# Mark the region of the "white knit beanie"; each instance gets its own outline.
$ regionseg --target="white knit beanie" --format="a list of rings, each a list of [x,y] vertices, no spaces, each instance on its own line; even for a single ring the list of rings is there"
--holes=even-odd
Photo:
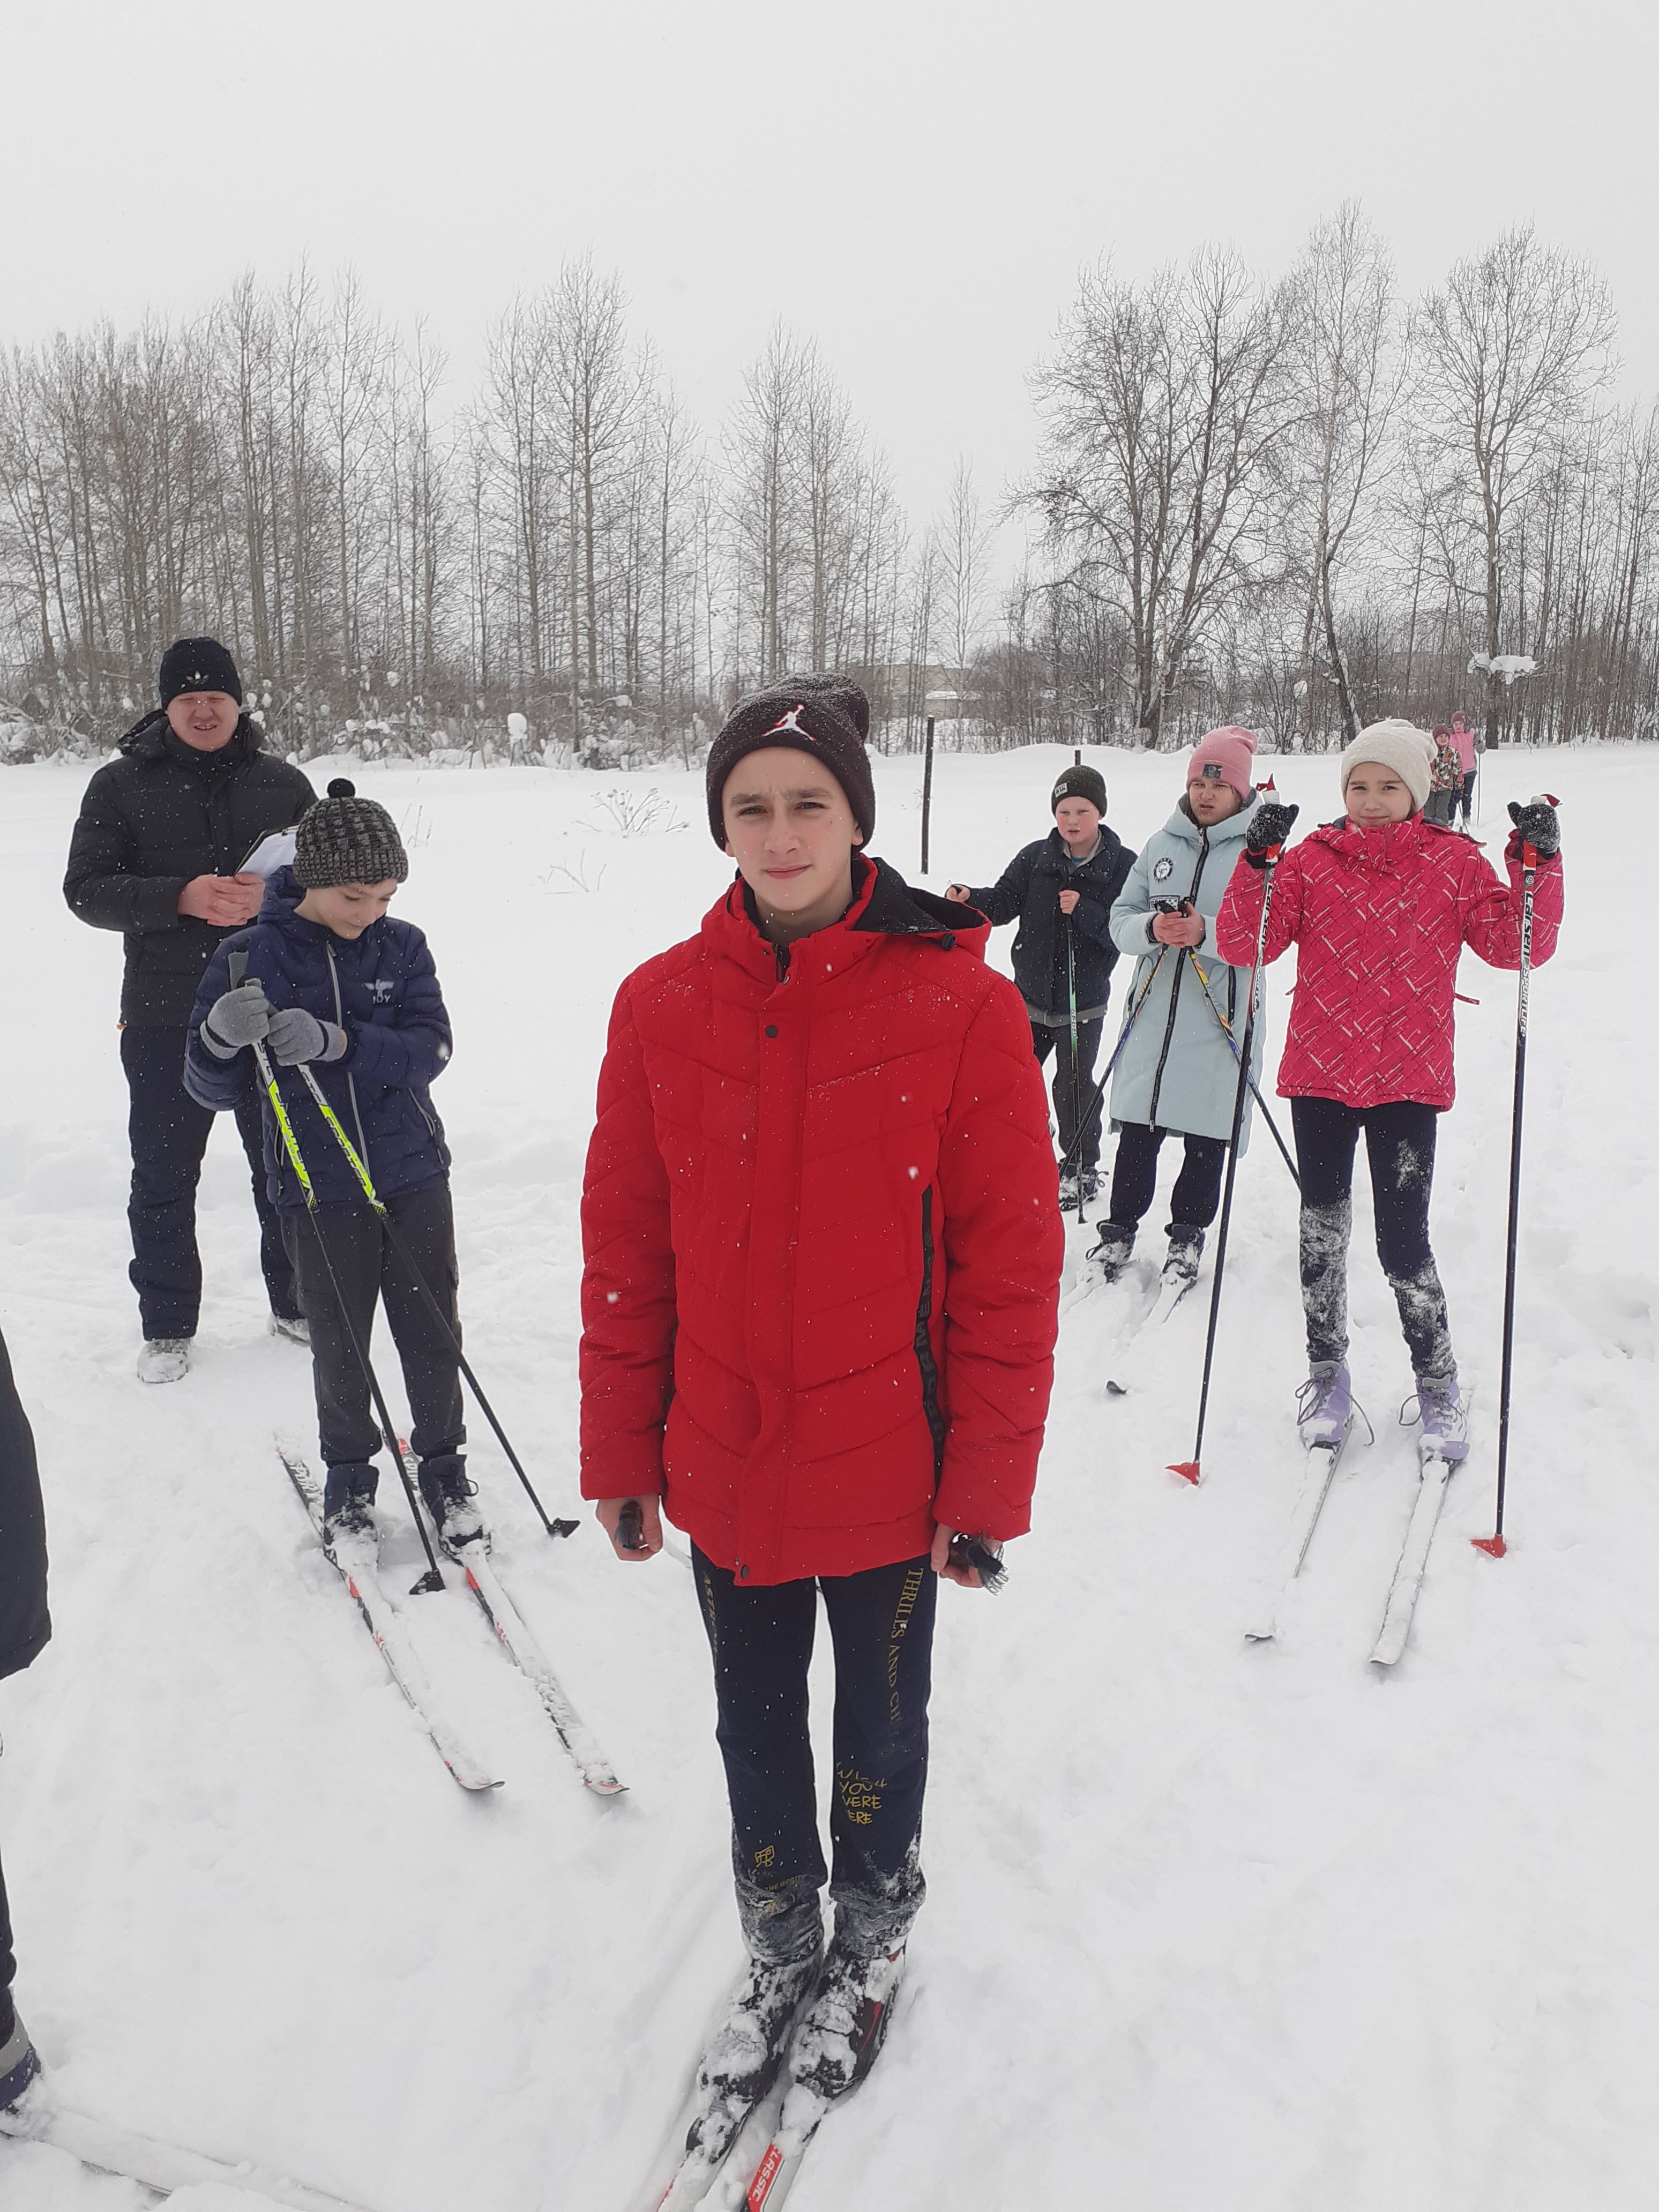
[[[1389,769],[1409,787],[1416,810],[1420,811],[1429,797],[1437,748],[1431,735],[1401,719],[1387,719],[1364,728],[1341,754],[1340,764],[1341,787],[1345,799],[1351,775],[1360,763],[1373,763]]]

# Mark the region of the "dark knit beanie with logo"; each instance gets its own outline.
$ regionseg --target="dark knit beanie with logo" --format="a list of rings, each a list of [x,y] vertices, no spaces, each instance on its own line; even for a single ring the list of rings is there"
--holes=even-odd
[[[297,880],[307,889],[329,888],[349,884],[376,884],[391,879],[404,883],[409,873],[407,854],[391,813],[377,802],[357,797],[351,781],[340,777],[329,782],[326,798],[314,804],[301,817],[298,825],[293,869]]]
[[[199,692],[223,693],[240,705],[245,695],[233,656],[222,644],[210,636],[176,640],[163,653],[158,671],[159,694],[163,708],[180,695]]]
[[[866,845],[874,832],[875,796],[871,766],[866,748],[870,717],[869,700],[860,687],[848,679],[823,672],[786,677],[745,697],[733,708],[711,747],[705,774],[710,831],[723,851],[726,843],[722,801],[726,784],[734,767],[749,753],[775,745],[797,750],[819,759],[841,785]]]
[[[1051,811],[1056,811],[1061,802],[1068,798],[1082,799],[1094,805],[1103,816],[1106,813],[1108,804],[1107,788],[1103,775],[1094,767],[1079,764],[1065,769],[1054,784],[1051,796]]]

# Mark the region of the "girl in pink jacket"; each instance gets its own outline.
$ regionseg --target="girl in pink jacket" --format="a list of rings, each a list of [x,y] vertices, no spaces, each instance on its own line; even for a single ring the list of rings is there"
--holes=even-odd
[[[1504,883],[1471,840],[1423,819],[1436,750],[1426,732],[1391,720],[1364,729],[1340,757],[1346,817],[1318,828],[1278,863],[1263,957],[1269,963],[1296,942],[1298,969],[1278,1090],[1290,1099],[1301,1181],[1300,1264],[1310,1369],[1298,1413],[1305,1446],[1339,1443],[1352,1415],[1348,1376],[1346,1272],[1353,1164],[1360,1129],[1365,1130],[1379,1258],[1395,1294],[1413,1367],[1425,1443],[1453,1461],[1467,1454],[1467,1401],[1458,1384],[1444,1296],[1427,1234],[1437,1115],[1453,1103],[1454,998],[1460,952],[1465,944],[1495,968],[1520,965],[1522,842],[1538,854],[1532,958],[1540,964],[1553,953],[1563,905],[1558,823],[1549,804],[1515,807]],[[1260,807],[1217,919],[1217,949],[1222,959],[1249,966],[1255,954],[1267,851],[1284,840],[1297,810],[1267,803]]]

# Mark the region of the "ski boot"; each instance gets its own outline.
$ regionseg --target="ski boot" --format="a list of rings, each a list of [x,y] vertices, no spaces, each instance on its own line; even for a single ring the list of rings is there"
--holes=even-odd
[[[191,1357],[191,1339],[161,1337],[143,1340],[136,1366],[138,1380],[148,1384],[169,1383],[183,1378],[188,1370]]]
[[[457,1453],[422,1459],[417,1474],[420,1494],[436,1528],[442,1550],[455,1558],[465,1545],[477,1542],[487,1554],[490,1540],[481,1512],[475,1502],[477,1488],[467,1480],[464,1458]]]
[[[1099,1188],[1098,1171],[1093,1168],[1085,1168],[1079,1171],[1078,1181],[1078,1195],[1079,1203],[1085,1207],[1093,1205],[1097,1200]]]
[[[40,2061],[21,2018],[12,2009],[10,2032],[0,2046],[0,2113],[14,2112],[27,2088],[40,2072]]]
[[[1418,1445],[1422,1458],[1438,1457],[1453,1465],[1462,1462],[1468,1455],[1468,1400],[1459,1386],[1455,1368],[1449,1375],[1437,1376],[1418,1374],[1416,1403],[1422,1426]],[[1402,1422],[1410,1425],[1402,1408]]]
[[[686,2154],[690,2160],[714,2160],[723,2157],[749,2113],[769,2090],[781,2066],[800,2005],[817,1983],[823,1954],[817,1948],[798,1962],[779,1964],[751,1955],[744,1978],[705,2051],[696,2077],[697,2109],[686,2138]]]
[[[1076,1170],[1068,1168],[1061,1170],[1059,1179],[1059,1204],[1061,1213],[1076,1212],[1079,1204],[1079,1177]]]
[[[331,1549],[338,1539],[374,1538],[375,1524],[373,1509],[378,1482],[378,1471],[371,1463],[361,1462],[331,1466],[327,1468],[323,1505],[322,1534],[324,1543]]]
[[[1123,1273],[1132,1254],[1136,1232],[1134,1225],[1124,1226],[1106,1220],[1096,1224],[1099,1240],[1085,1255],[1086,1263],[1097,1271],[1101,1280],[1108,1285],[1116,1282]]]
[[[1200,1228],[1176,1224],[1170,1229],[1168,1251],[1161,1273],[1161,1282],[1164,1286],[1177,1285],[1186,1287],[1195,1282],[1205,1242],[1205,1231]]]
[[[303,1346],[309,1347],[311,1338],[308,1321],[302,1316],[281,1315],[273,1310],[270,1316],[267,1326],[269,1334],[276,1339],[291,1340]]]
[[[793,2084],[827,2106],[848,2094],[866,2078],[885,2039],[893,1998],[902,1974],[905,1947],[902,1943],[893,1952],[857,1958],[832,1943],[808,2012],[790,2047],[789,2069]]]
[[[1337,1447],[1342,1443],[1353,1416],[1349,1373],[1345,1362],[1313,1362],[1308,1381],[1299,1389],[1297,1411],[1299,1436],[1304,1449]]]

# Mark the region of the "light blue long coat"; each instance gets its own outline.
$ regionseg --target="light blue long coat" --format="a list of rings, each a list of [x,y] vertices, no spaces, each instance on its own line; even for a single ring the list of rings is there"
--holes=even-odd
[[[1125,1001],[1126,1017],[1140,1006],[1113,1073],[1110,1111],[1114,1123],[1134,1121],[1187,1133],[1226,1139],[1231,1134],[1238,1066],[1217,1015],[1224,1016],[1242,1044],[1249,999],[1249,969],[1224,963],[1214,952],[1214,921],[1258,801],[1254,799],[1237,813],[1205,830],[1180,807],[1143,848],[1111,914],[1111,933],[1121,951],[1139,957]],[[1156,897],[1189,898],[1206,922],[1206,939],[1191,957],[1183,947],[1161,948],[1149,938]],[[1267,1024],[1259,1010],[1252,1050],[1252,1076],[1260,1080]],[[1247,1094],[1240,1150],[1248,1140],[1252,1109]],[[1140,994],[1155,966],[1158,970],[1142,1004]]]

